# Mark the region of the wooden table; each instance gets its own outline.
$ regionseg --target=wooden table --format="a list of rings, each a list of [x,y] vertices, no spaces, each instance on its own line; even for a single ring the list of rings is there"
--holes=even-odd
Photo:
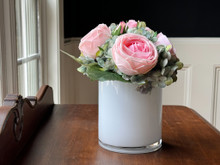
[[[197,114],[193,111],[185,107],[179,106],[163,106],[163,145],[160,150],[152,153],[136,155],[119,154],[102,149],[98,144],[98,109],[97,105],[55,105],[53,113],[47,122],[43,124],[33,140],[29,143],[17,159],[15,164],[30,165],[102,165],[142,165],[146,164],[151,165],[157,165],[161,164],[166,165],[220,165],[220,133]]]

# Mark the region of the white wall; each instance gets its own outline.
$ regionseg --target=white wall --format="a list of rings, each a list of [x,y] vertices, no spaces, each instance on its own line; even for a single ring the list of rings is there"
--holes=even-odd
[[[98,95],[97,91],[98,91],[97,87],[97,83],[96,81],[92,81],[85,76],[75,70],[80,66],[80,65],[75,62],[65,55],[61,53],[61,85],[61,103],[65,103],[70,104],[70,103],[83,104],[97,104],[98,100]],[[77,39],[74,39],[70,42],[64,45],[64,49],[65,51],[70,53],[77,57],[80,53],[78,49],[79,39],[80,38],[75,38]]]
[[[60,27],[61,29],[60,21],[62,21],[62,19],[60,19],[60,0],[42,0],[40,1],[41,9],[40,13],[41,17],[41,26],[40,28],[42,41],[41,44],[41,50],[42,56],[41,61],[43,77],[42,84],[46,84],[50,85],[53,89],[54,96],[54,100],[55,104],[60,103],[60,53],[60,42],[62,42],[61,37],[62,40],[62,36],[60,36]]]
[[[169,38],[177,50],[177,55],[185,65],[178,75],[178,81],[170,86],[165,88],[163,91],[163,105],[181,105],[189,107],[195,110],[208,121],[220,129],[220,86],[219,88],[220,80],[220,56],[219,52],[220,46],[220,38]],[[98,104],[97,82],[93,82],[86,77],[76,71],[76,67],[80,66],[61,53],[61,79],[62,83],[61,90],[61,103],[91,104]],[[79,45],[79,38],[75,38],[64,45],[64,50],[76,56],[79,56],[78,43]]]
[[[184,105],[190,107],[198,112],[207,120],[211,123],[215,125],[220,130],[219,120],[220,106],[217,105],[220,101],[219,83],[220,53],[219,54],[220,43],[220,38],[172,38],[171,40],[175,46],[178,51],[178,56],[185,64],[185,68],[181,71],[180,76],[180,80],[173,86],[164,89],[164,104],[177,104]],[[168,97],[168,91],[174,93]],[[173,98],[175,101],[171,102]]]

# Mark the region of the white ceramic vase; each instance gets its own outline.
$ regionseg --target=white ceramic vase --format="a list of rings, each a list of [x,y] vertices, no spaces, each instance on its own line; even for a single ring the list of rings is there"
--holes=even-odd
[[[98,125],[99,135],[99,145],[103,148],[114,152],[134,154],[152,152],[157,150],[161,147],[162,143],[161,135],[162,105],[162,90],[159,88],[153,88],[150,94],[142,94],[136,90],[136,85],[129,83],[125,83],[117,81],[105,81],[103,82],[99,82],[99,121]]]

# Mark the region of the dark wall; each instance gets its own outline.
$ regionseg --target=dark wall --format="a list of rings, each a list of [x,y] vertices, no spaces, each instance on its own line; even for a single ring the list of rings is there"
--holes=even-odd
[[[156,31],[161,32],[161,31],[169,37],[220,37],[220,6],[217,1],[211,0],[181,0],[183,1],[177,0],[130,0],[126,1],[118,0],[104,0],[100,1],[90,0],[86,1],[80,0],[64,0],[64,34],[65,38],[74,37],[82,37],[92,29],[101,23],[105,23],[109,26],[112,22],[118,23],[122,20],[126,21],[130,19],[145,21],[150,28]]]

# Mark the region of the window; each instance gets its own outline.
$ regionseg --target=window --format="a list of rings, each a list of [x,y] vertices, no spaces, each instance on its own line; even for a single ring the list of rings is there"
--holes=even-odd
[[[40,44],[39,17],[39,0],[17,0],[15,1],[16,9],[16,28],[17,44],[17,48],[18,82],[18,93],[24,96],[35,95],[36,95],[40,85],[41,76],[40,71],[40,57],[41,59],[40,50]]]
[[[54,95],[54,99],[56,103],[59,103],[60,93],[59,95],[60,88],[59,84],[60,80],[59,78],[60,70],[59,35],[59,0],[0,0],[0,105],[7,94],[12,93],[19,93],[25,97],[29,95],[35,95],[39,88],[43,84],[47,84],[53,87]]]

